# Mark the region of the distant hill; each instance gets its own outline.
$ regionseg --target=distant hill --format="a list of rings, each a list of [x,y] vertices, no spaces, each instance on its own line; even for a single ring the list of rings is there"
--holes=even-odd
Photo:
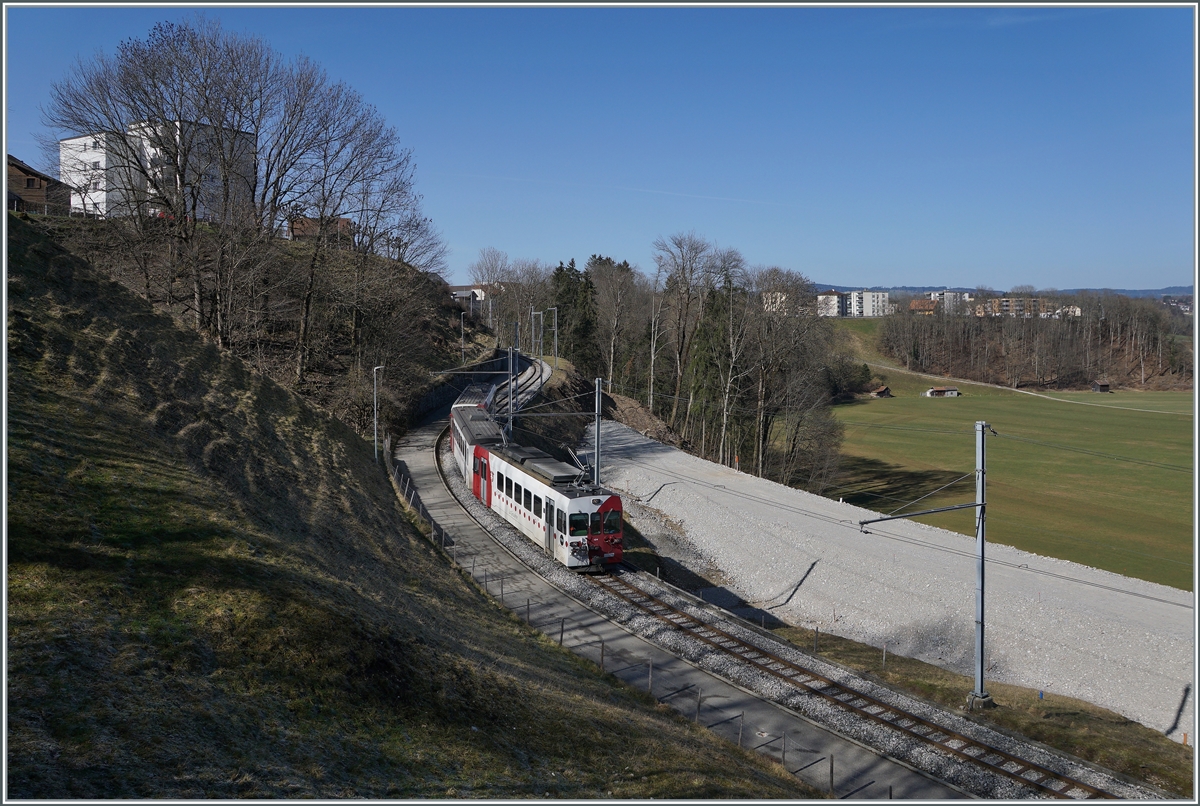
[[[975,292],[976,287],[916,286],[875,286],[869,287],[835,285],[813,282],[819,292],[829,290],[844,292],[863,290],[916,295],[934,291]],[[1169,287],[1158,289],[1097,289],[1093,288],[1083,289],[1054,289],[1057,294],[1071,294],[1090,293],[1096,294],[1109,293],[1117,294],[1133,298],[1158,297],[1165,295],[1178,296],[1193,295],[1194,285]],[[1006,293],[1002,290],[997,290],[998,295]]]

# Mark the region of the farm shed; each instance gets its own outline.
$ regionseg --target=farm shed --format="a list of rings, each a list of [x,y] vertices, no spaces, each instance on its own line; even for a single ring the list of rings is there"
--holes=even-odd
[[[873,398],[889,398],[893,397],[888,386],[882,386],[871,391],[870,394]]]
[[[924,396],[929,397],[957,397],[961,395],[957,387],[932,387],[924,393]]]
[[[1093,381],[1091,389],[1093,392],[1104,393],[1110,392],[1110,383],[1103,381]]]

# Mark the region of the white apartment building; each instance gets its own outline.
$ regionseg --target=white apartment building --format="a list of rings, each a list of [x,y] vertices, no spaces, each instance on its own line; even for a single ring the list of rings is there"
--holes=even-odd
[[[965,292],[954,292],[946,290],[939,292],[928,292],[928,297],[940,303],[940,310],[947,314],[970,313],[969,305],[973,300],[972,294]]]
[[[840,317],[846,315],[846,304],[848,295],[835,291],[831,290],[817,295],[817,310],[818,316],[831,317]]]
[[[60,180],[71,188],[70,212],[100,216],[107,215],[115,203],[116,176],[110,172],[110,159],[116,149],[106,135],[84,135],[59,141],[60,153]]]
[[[888,300],[888,292],[877,292],[863,290],[848,292],[847,297],[846,316],[853,317],[877,317],[886,315],[891,312]]]
[[[207,125],[175,121],[159,124],[140,123],[131,125],[124,134],[88,134],[60,140],[60,180],[72,187],[71,212],[97,216],[128,215],[139,210],[148,215],[162,214],[169,196],[183,201],[178,206],[201,220],[217,218],[225,211],[224,181],[228,177],[232,205],[248,205],[252,200],[256,169],[255,139],[247,132],[222,131]]]

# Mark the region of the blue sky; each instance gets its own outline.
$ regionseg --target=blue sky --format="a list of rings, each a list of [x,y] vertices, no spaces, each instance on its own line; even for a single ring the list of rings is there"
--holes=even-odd
[[[741,250],[751,264],[784,266],[828,284],[1157,288],[1192,283],[1195,263],[1195,27],[1193,8],[909,7],[630,8],[204,7],[5,6],[5,132],[7,152],[48,169],[34,141],[51,83],[63,77],[75,59],[113,50],[125,38],[143,38],[154,23],[202,12],[233,31],[261,36],[284,55],[306,54],[375,104],[413,150],[424,207],[451,247],[449,281],[467,282],[467,268],[484,246],[553,263],[603,254],[653,270],[653,239],[688,230]]]

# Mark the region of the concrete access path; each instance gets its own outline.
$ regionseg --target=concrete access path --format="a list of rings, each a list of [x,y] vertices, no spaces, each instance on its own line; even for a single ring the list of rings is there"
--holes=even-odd
[[[835,734],[786,709],[700,669],[606,619],[533,572],[472,519],[444,486],[436,466],[436,441],[447,420],[438,416],[401,438],[394,451],[395,473],[406,495],[435,524],[434,539],[445,544],[456,561],[494,598],[549,636],[634,687],[651,690],[658,699],[731,741],[781,761],[790,772],[822,791],[832,787],[837,797],[856,800],[909,799],[963,799],[971,796],[853,741]]]

